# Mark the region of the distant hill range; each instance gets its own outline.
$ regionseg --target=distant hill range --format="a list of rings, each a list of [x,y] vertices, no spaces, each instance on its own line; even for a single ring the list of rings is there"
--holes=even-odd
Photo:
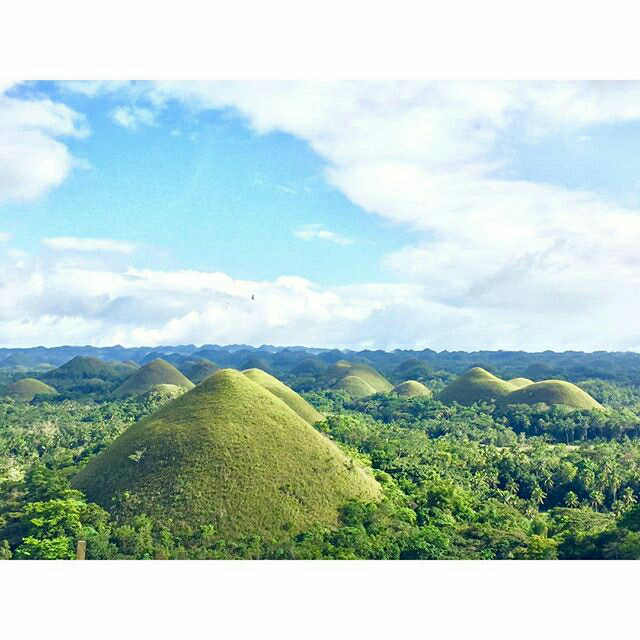
[[[205,374],[215,371],[210,367],[194,367],[189,371],[187,361],[209,361],[217,367],[230,367],[238,369],[258,368],[275,375],[308,376],[326,375],[336,363],[343,361],[372,368],[394,385],[410,380],[421,382],[433,372],[441,371],[459,375],[475,366],[481,367],[507,381],[516,378],[525,378],[535,382],[552,379],[568,380],[574,382],[591,378],[598,378],[626,384],[640,384],[640,354],[632,352],[609,352],[601,351],[590,353],[575,351],[556,352],[492,351],[435,351],[430,349],[418,350],[344,350],[298,346],[278,347],[271,345],[254,346],[238,344],[224,346],[209,344],[198,347],[192,344],[171,346],[167,345],[127,348],[118,345],[110,347],[76,346],[17,348],[0,348],[0,368],[28,371],[61,366],[76,357],[92,358],[114,363],[127,361],[143,365],[160,357],[179,369],[194,382],[199,382]],[[43,380],[42,375],[32,375]]]

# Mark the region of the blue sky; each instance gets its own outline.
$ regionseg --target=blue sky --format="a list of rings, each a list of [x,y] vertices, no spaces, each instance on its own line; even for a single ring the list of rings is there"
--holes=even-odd
[[[130,260],[139,267],[224,271],[237,278],[272,279],[283,274],[294,274],[326,284],[347,284],[374,280],[389,281],[392,276],[380,267],[380,255],[410,242],[410,231],[368,214],[325,181],[323,172],[326,162],[309,148],[308,143],[282,131],[259,135],[250,129],[245,118],[224,109],[195,113],[175,102],[159,115],[153,125],[131,130],[117,123],[112,116],[120,101],[109,95],[93,99],[61,89],[49,82],[15,89],[16,97],[42,92],[84,114],[92,133],[86,138],[68,140],[69,149],[88,166],[75,169],[61,186],[37,201],[3,205],[4,230],[11,233],[16,247],[35,252],[42,238],[57,236],[104,237],[146,246]],[[320,225],[355,242],[343,246],[332,242],[306,242],[293,234],[307,225]]]
[[[640,84],[607,82],[92,82],[17,83],[0,86],[0,341],[5,346],[71,343],[113,344],[262,343],[365,348],[640,350],[640,335],[627,320],[640,314],[640,305],[630,293],[640,285]]]

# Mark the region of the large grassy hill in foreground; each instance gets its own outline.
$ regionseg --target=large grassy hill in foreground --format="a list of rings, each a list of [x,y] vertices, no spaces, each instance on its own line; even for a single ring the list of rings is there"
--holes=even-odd
[[[134,371],[132,375],[113,391],[113,397],[120,397],[144,393],[156,385],[173,385],[187,389],[193,388],[194,384],[172,365],[162,359],[158,358]]]
[[[375,500],[381,497],[381,489],[370,473],[346,455],[329,439],[315,430],[281,400],[240,372],[226,369],[217,372],[193,389],[132,426],[73,478],[72,484],[85,492],[89,499],[102,505],[117,516],[143,513],[170,528],[176,525],[198,526],[211,523],[221,538],[232,539],[252,534],[278,539],[316,525],[334,526],[338,523],[338,509],[350,499]]]

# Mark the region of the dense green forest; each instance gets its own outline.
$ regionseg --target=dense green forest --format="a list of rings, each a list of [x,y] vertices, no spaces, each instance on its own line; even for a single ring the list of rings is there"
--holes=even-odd
[[[340,352],[335,350],[218,348],[200,349],[184,347],[159,350],[121,350],[120,361],[98,360],[106,354],[73,354],[56,368],[51,358],[20,349],[4,355],[0,372],[0,558],[75,558],[77,540],[86,540],[89,559],[204,559],[209,558],[344,559],[640,559],[640,357],[635,354],[538,354],[490,352],[439,354],[432,352]],[[208,374],[220,367],[268,371],[300,395],[266,380],[297,413],[303,413],[314,429],[331,439],[351,463],[366,468],[382,488],[382,500],[345,500],[335,526],[320,523],[284,536],[245,535],[226,539],[216,524],[163,521],[146,513],[101,507],[72,485],[74,476],[128,429],[147,416],[195,392],[178,389],[176,371],[200,376],[205,362]],[[468,368],[480,366],[503,379],[528,378],[531,384],[550,379],[573,382],[601,408],[578,408],[561,404],[515,403],[493,399],[468,403],[449,400],[451,386]],[[167,362],[167,382],[158,377],[129,395],[114,393],[127,379],[146,380],[145,368],[160,357]],[[38,379],[57,391],[54,396],[29,383],[37,392],[30,397],[15,383],[26,378]],[[362,393],[343,384],[347,377],[360,379],[372,390]],[[414,379],[417,395],[402,395],[393,386]],[[130,457],[133,470],[141,469],[147,454],[142,449]]]

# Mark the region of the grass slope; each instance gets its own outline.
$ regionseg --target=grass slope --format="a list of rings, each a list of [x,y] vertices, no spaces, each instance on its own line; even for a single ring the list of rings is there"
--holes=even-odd
[[[560,380],[547,380],[535,383],[514,391],[503,399],[507,404],[535,404],[542,403],[548,405],[563,405],[577,409],[603,409],[603,406],[587,393],[572,383]]]
[[[468,406],[478,402],[484,402],[499,401],[517,388],[514,385],[497,377],[480,367],[474,367],[453,381],[438,394],[437,399],[446,404],[457,403]]]
[[[519,377],[508,380],[509,383],[513,385],[518,389],[522,388],[529,385],[533,384],[533,381],[527,378],[523,377]]]
[[[352,375],[348,375],[338,380],[333,386],[332,389],[347,391],[353,398],[359,399],[373,395],[377,392],[369,383],[357,376]]]
[[[432,394],[431,390],[421,383],[414,380],[409,380],[397,385],[393,390],[396,394],[407,397],[427,396],[431,396]]]
[[[281,400],[245,375],[224,368],[193,389],[129,428],[72,479],[73,486],[84,491],[88,497],[118,515],[130,516],[142,512],[169,527],[187,525],[193,528],[210,523],[221,538],[233,539],[252,534],[278,539],[317,525],[332,526],[337,523],[339,507],[350,499],[375,500],[381,497],[380,487],[370,474],[347,456],[330,440],[315,430]]]
[[[275,377],[262,370],[253,368],[241,372],[253,381],[269,391],[279,398],[298,415],[312,425],[317,422],[324,420],[324,416],[320,413],[302,397]]]
[[[354,376],[365,382],[373,388],[375,392],[388,392],[393,389],[393,385],[382,375],[370,366],[363,364],[351,364],[346,361],[339,361],[330,367],[327,372],[327,377],[333,385],[341,379],[348,376]]]
[[[327,366],[323,361],[316,357],[309,357],[302,360],[291,369],[291,373],[296,375],[307,374],[317,375],[326,372]]]
[[[43,395],[54,396],[59,394],[53,387],[33,378],[24,378],[14,383],[8,390],[8,395],[19,401],[29,402],[37,395]]]
[[[204,358],[195,358],[191,359],[188,359],[182,362],[179,367],[180,372],[182,373],[195,384],[198,384],[219,369],[219,367],[209,360]]]
[[[99,379],[107,381],[126,377],[135,369],[131,366],[120,362],[108,362],[94,357],[76,356],[64,364],[46,373],[41,376],[43,380],[60,381],[75,381],[85,379]]]
[[[194,384],[172,365],[165,361],[158,358],[136,370],[133,374],[111,393],[116,397],[121,397],[129,395],[134,395],[146,392],[152,387],[160,384],[173,385],[187,389],[193,388]]]
[[[248,357],[242,364],[240,368],[242,370],[258,369],[270,374],[272,373],[272,369],[269,365],[264,359],[256,357]]]

